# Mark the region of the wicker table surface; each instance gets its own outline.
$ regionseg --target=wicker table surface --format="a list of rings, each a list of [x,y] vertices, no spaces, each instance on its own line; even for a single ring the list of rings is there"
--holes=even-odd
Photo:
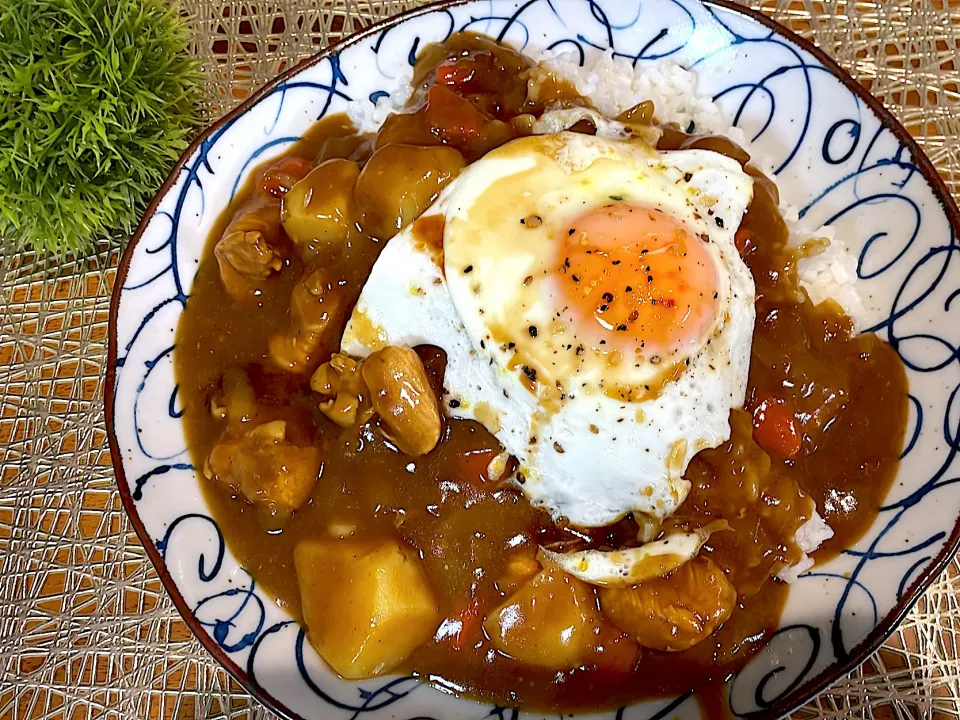
[[[124,236],[102,241],[88,258],[65,260],[5,251],[0,243],[0,619],[0,718],[24,720],[63,718],[265,718],[271,715],[226,675],[187,630],[159,582],[121,507],[105,437],[103,403],[108,306]],[[919,141],[955,194],[960,190],[960,67],[960,0],[889,0],[885,2],[781,1],[752,4],[821,46],[891,109]],[[207,82],[206,111],[211,121],[241,101],[248,93],[293,63],[373,22],[420,3],[391,0],[281,0],[277,2],[180,0],[195,34],[193,50],[202,60]],[[888,644],[853,674],[794,716],[798,718],[960,718],[960,565],[956,564],[930,588]]]

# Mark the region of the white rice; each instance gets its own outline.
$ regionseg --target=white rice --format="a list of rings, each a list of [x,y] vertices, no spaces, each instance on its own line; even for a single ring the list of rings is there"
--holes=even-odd
[[[739,144],[743,136],[739,129],[731,127],[724,119],[718,107],[710,97],[697,92],[697,75],[670,61],[663,61],[654,66],[635,68],[628,59],[614,57],[612,51],[587,53],[583,67],[579,63],[579,55],[569,51],[558,52],[545,51],[540,59],[541,64],[571,82],[579,93],[590,98],[596,108],[610,118],[646,100],[653,101],[660,120],[676,123],[683,131],[724,134]]]
[[[790,241],[802,244],[810,240],[817,240],[824,244],[823,249],[800,260],[797,265],[800,284],[806,291],[811,302],[816,305],[828,300],[836,302],[853,321],[854,329],[858,331],[863,328],[865,311],[861,297],[857,289],[857,259],[835,235],[835,229],[830,226],[823,226],[807,237],[797,238],[795,233]]]
[[[785,582],[792,583],[802,574],[814,566],[814,560],[807,554],[814,551],[824,542],[833,537],[834,532],[815,510],[813,516],[797,529],[795,536],[795,542],[802,552],[801,558],[795,565],[785,568],[778,573],[777,577]]]
[[[769,176],[773,176],[771,163],[753,150],[743,132],[728,122],[710,96],[699,92],[697,75],[670,61],[635,68],[628,59],[614,57],[612,52],[588,51],[582,66],[574,53],[546,51],[537,59],[542,67],[567,79],[580,94],[589,97],[598,110],[608,117],[614,117],[643,101],[653,100],[659,121],[674,123],[684,131],[723,135],[744,148],[757,166]],[[791,235],[791,243],[798,247],[812,240],[823,246],[823,250],[798,262],[799,281],[814,305],[832,299],[852,318],[855,330],[862,328],[864,308],[857,287],[856,260],[830,226],[823,226],[812,232],[804,232],[798,228],[798,213],[794,206],[782,204],[780,209]],[[366,100],[350,102],[347,113],[354,125],[362,132],[375,132],[389,114],[400,111],[412,93],[409,75],[397,79],[397,87],[389,96],[381,97],[375,105]],[[781,580],[791,583],[815,564],[809,554],[834,533],[817,512],[797,530],[795,541],[804,553],[799,563],[778,573]]]
[[[401,112],[407,101],[413,93],[412,81],[412,68],[407,68],[400,77],[396,78],[396,86],[388,96],[380,97],[375,104],[367,100],[354,100],[348,103],[346,114],[360,133],[375,133],[390,114]]]

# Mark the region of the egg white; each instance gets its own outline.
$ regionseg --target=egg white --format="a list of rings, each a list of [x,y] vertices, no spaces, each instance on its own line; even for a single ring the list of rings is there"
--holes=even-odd
[[[561,132],[543,144],[524,139],[507,144],[473,164],[447,188],[424,216],[442,215],[446,221],[444,261],[408,227],[389,242],[371,272],[342,339],[342,352],[361,357],[386,344],[439,346],[448,354],[444,385],[448,415],[480,421],[520,462],[518,481],[531,501],[579,526],[604,526],[633,511],[661,518],[671,515],[685,498],[690,486],[681,476],[695,453],[729,439],[728,411],[743,404],[755,314],[753,281],[732,240],[752,196],[752,181],[735,161],[704,149],[658,153],[643,145]],[[569,179],[570,192],[544,210],[536,201],[546,194],[533,187],[527,197],[505,197],[503,211],[523,218],[526,211],[563,213],[566,206],[593,203],[613,186],[631,202],[654,204],[682,220],[695,235],[709,235],[711,254],[718,266],[720,293],[717,317],[704,342],[692,349],[682,372],[658,392],[639,401],[627,401],[596,391],[612,371],[599,350],[579,377],[548,368],[543,346],[521,348],[531,356],[518,361],[518,350],[492,340],[491,322],[521,334],[538,312],[552,314],[550,302],[526,302],[517,291],[530,271],[517,256],[482,252],[483,245],[470,244],[477,224],[464,224],[480,196],[498,184],[543,162],[546,153],[559,189]],[[648,383],[661,369],[646,361],[620,368],[621,382]],[[533,387],[523,370],[528,361],[540,368],[539,385]],[[546,396],[562,386],[562,402]]]

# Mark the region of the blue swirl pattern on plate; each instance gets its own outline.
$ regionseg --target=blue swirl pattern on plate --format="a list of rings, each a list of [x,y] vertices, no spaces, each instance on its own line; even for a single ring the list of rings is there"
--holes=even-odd
[[[112,388],[113,440],[131,510],[169,576],[168,588],[206,634],[205,644],[249,687],[282,712],[307,718],[520,718],[519,711],[462,701],[399,677],[350,684],[333,676],[305,641],[304,631],[258,587],[231,554],[203,499],[185,444],[172,365],[177,320],[187,303],[204,242],[216,218],[256,164],[281,152],[322,116],[343,111],[352,98],[379,103],[409,70],[419,48],[464,29],[487,34],[523,51],[564,50],[583,61],[588,53],[606,49],[638,66],[666,59],[698,71],[701,90],[712,95],[730,122],[740,128],[775,171],[782,195],[796,204],[801,224],[813,229],[828,222],[858,255],[858,270],[871,328],[892,343],[909,370],[911,414],[900,474],[875,524],[857,546],[803,576],[792,589],[779,631],[732,684],[729,703],[738,716],[766,710],[821,673],[835,669],[889,616],[946,546],[960,515],[960,321],[960,246],[947,214],[914,157],[879,116],[811,53],[762,23],[720,6],[688,0],[479,0],[455,6],[431,9],[369,34],[268,89],[251,105],[216,127],[184,161],[178,176],[143,225],[120,290],[115,325],[115,383]],[[607,717],[629,720],[700,717],[694,697],[688,695],[621,709]]]

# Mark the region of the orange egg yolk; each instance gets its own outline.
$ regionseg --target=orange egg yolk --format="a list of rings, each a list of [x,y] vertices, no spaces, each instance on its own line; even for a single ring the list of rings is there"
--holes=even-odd
[[[619,347],[630,346],[640,349],[645,357],[665,356],[694,344],[708,328],[716,313],[718,280],[716,268],[704,241],[692,235],[678,220],[659,210],[619,202],[590,211],[573,222],[563,231],[560,279],[571,309],[578,316],[595,319],[602,338]]]

